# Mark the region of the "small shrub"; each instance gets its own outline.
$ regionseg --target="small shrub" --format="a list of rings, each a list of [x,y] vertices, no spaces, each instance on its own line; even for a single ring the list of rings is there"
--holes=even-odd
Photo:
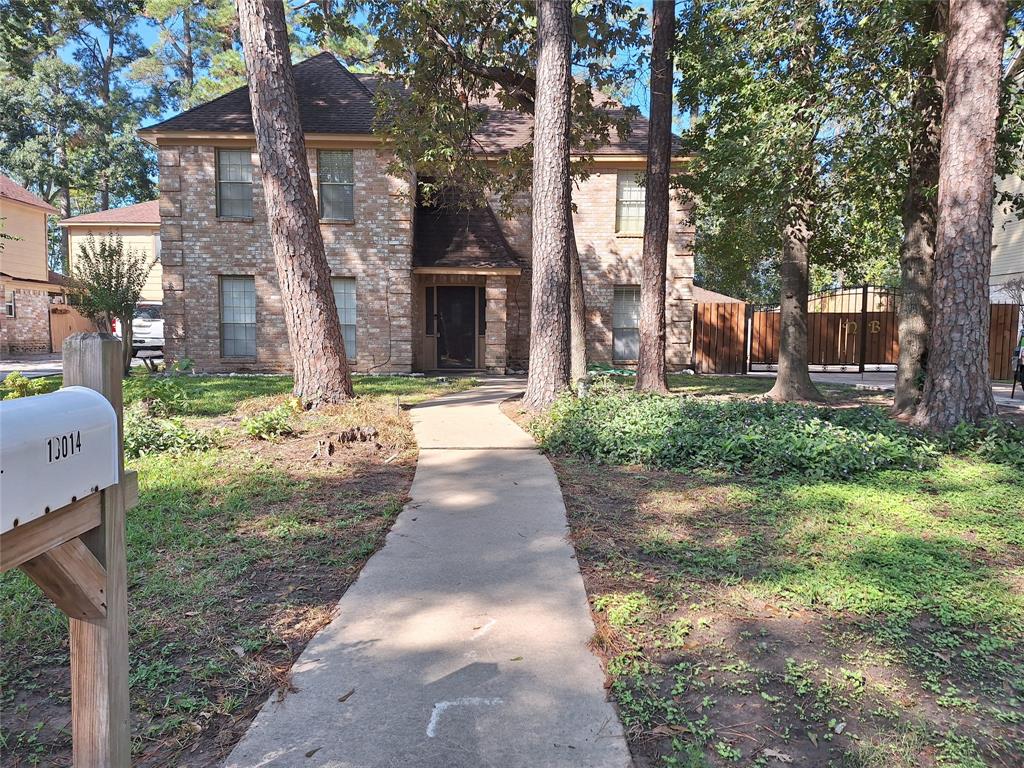
[[[124,380],[124,400],[126,404],[143,403],[151,414],[159,416],[183,415],[189,412],[191,403],[190,395],[180,383],[170,377],[143,375],[130,377]]]
[[[147,454],[166,452],[179,453],[209,449],[213,443],[210,437],[187,426],[177,419],[161,418],[150,413],[146,405],[141,402],[135,402],[124,409],[124,448],[126,457],[135,458]]]
[[[60,388],[61,382],[59,378],[51,377],[43,377],[30,379],[18,372],[11,372],[3,381],[4,399],[14,399],[52,392]]]
[[[171,373],[189,373],[194,371],[195,365],[193,359],[188,357],[182,357],[174,362],[170,369]]]
[[[271,409],[242,420],[241,424],[243,429],[251,436],[258,439],[269,440],[282,436],[294,434],[294,430],[291,423],[294,410],[290,405],[281,405]]]

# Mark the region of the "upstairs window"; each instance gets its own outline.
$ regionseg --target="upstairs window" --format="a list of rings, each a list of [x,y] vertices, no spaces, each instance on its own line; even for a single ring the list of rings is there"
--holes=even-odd
[[[251,149],[236,150],[218,149],[216,153],[217,157],[217,216],[224,218],[252,218],[252,172]]]
[[[353,360],[357,359],[356,336],[356,279],[339,277],[332,279],[332,287],[340,321],[347,359]]]
[[[318,154],[318,175],[320,214],[321,220],[354,221],[354,175],[353,154],[351,150],[320,150]]]
[[[4,311],[6,316],[12,318],[16,317],[16,303],[14,290],[7,292],[5,299]]]
[[[627,363],[636,362],[638,358],[639,342],[639,335],[640,287],[635,285],[620,285],[614,287],[613,320],[613,361]]]
[[[637,172],[633,171],[619,172],[617,179],[616,220],[616,234],[642,234],[644,223],[645,188],[639,184]]]

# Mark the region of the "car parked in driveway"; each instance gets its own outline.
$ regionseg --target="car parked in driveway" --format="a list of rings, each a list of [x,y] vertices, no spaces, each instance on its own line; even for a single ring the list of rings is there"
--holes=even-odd
[[[132,327],[132,340],[133,352],[136,356],[141,352],[162,352],[164,344],[164,321],[162,317],[162,304],[155,303],[139,303],[136,307],[133,318]],[[117,321],[115,321],[113,332],[119,338],[123,337]]]

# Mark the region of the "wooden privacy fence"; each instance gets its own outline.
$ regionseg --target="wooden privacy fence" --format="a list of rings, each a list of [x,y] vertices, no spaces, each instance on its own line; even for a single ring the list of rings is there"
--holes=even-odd
[[[747,304],[736,302],[732,303],[699,303],[694,305],[693,345],[695,371],[702,373],[736,374],[746,372]]]
[[[107,334],[80,334],[69,337],[63,345],[63,388],[54,393],[4,402],[0,407],[5,425],[0,435],[0,572],[19,567],[68,618],[71,674],[71,721],[75,768],[127,768],[130,764],[129,687],[125,513],[138,502],[137,473],[123,471],[122,342]]]
[[[867,370],[894,370],[899,354],[897,312],[898,293],[890,289],[862,286],[811,295],[808,305],[808,358],[813,369],[834,372],[863,372]],[[697,373],[740,373],[756,369],[769,369],[777,366],[780,340],[780,315],[778,309],[762,309],[739,303],[699,303],[694,305],[693,342],[693,365]],[[1011,377],[1011,354],[1018,338],[1019,305],[992,303],[989,344],[990,374],[997,381]]]
[[[51,349],[55,351],[61,350],[64,340],[75,333],[96,331],[96,326],[92,321],[82,315],[72,306],[65,304],[51,304],[50,309],[50,321]]]

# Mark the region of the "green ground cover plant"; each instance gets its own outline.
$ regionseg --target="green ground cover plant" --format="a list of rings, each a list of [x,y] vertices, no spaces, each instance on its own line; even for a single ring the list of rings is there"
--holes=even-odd
[[[729,381],[749,387],[744,377],[687,377],[680,402],[598,390],[599,403],[560,402],[549,419],[533,426],[551,451],[568,509],[571,533],[597,624],[593,646],[603,658],[637,766],[834,766],[838,768],[999,767],[1024,764],[1024,479],[1020,467],[1020,429],[1005,422],[937,437],[921,435],[886,419],[880,397],[834,389],[830,407],[777,407],[752,400],[760,393],[729,391]],[[671,452],[656,435],[698,418],[712,421],[683,454]],[[733,459],[732,444],[715,433],[730,430],[758,444],[773,460]],[[824,442],[817,452],[802,447],[786,456],[786,440]],[[608,422],[616,422],[622,445],[601,428]]]
[[[416,448],[407,414],[399,406],[472,386],[474,381],[403,377],[355,377],[356,400],[341,406],[292,415],[296,433],[273,441],[252,440],[241,426],[244,419],[288,404],[291,380],[284,376],[176,377],[137,381],[135,372],[126,384],[126,450],[129,468],[139,472],[141,502],[127,517],[133,766],[217,765],[245,729],[258,707],[274,689],[287,690],[289,667],[312,635],[329,620],[333,606],[378,546],[405,502],[415,466]],[[0,750],[4,767],[71,765],[66,620],[19,571],[0,574]],[[375,426],[377,441],[340,445],[331,456],[310,459],[322,439],[354,426]],[[154,415],[161,402],[172,403],[173,416]]]
[[[931,467],[943,451],[972,451],[992,461],[1024,467],[1024,433],[996,422],[983,428],[963,429],[962,434],[937,438],[912,429],[890,418],[880,406],[828,407],[750,399],[738,400],[640,394],[612,380],[598,381],[583,398],[564,393],[547,414],[532,425],[543,448],[551,453],[576,455],[611,464],[641,464],[659,468],[691,471],[705,469],[766,477],[785,474],[799,474],[812,478],[842,478],[882,469]]]

